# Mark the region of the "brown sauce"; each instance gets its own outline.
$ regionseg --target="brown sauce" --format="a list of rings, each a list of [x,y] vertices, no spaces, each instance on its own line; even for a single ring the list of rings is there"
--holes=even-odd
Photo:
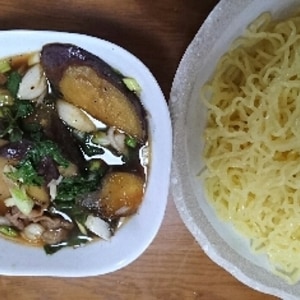
[[[75,195],[76,200],[61,198],[56,201],[56,198],[49,201],[49,205],[45,205],[35,200],[35,206],[47,216],[53,219],[68,215],[65,221],[73,222],[72,229],[68,229],[68,238],[56,243],[57,247],[68,245],[74,246],[74,238],[84,235],[80,223],[86,214],[92,214],[103,219],[110,224],[110,230],[114,234],[117,229],[125,224],[130,216],[116,216],[112,218],[108,218],[100,212],[99,199],[95,201],[95,194],[101,187],[101,179],[107,172],[128,172],[136,174],[144,180],[144,189],[146,184],[147,166],[142,164],[141,152],[144,147],[149,147],[148,141],[144,144],[139,143],[133,148],[126,146],[126,151],[122,153],[110,145],[106,146],[93,142],[92,135],[80,132],[71,128],[61,120],[55,107],[55,100],[61,97],[59,93],[51,88],[51,82],[48,82],[48,89],[42,102],[37,105],[35,101],[30,101],[33,111],[18,121],[18,130],[22,131],[21,140],[29,140],[32,144],[30,149],[35,149],[35,142],[49,140],[58,147],[63,157],[75,166],[73,172],[65,177],[61,174],[65,174],[60,171],[63,167],[55,168],[57,161],[53,162],[54,158],[42,160],[36,168],[39,175],[47,183],[43,183],[50,193],[48,174],[52,179],[63,178],[56,187],[58,196],[62,182],[66,184],[70,178],[75,178],[72,188],[77,187],[77,179],[82,181],[86,180],[88,186],[91,182],[89,178],[93,176],[100,176],[98,180],[98,186],[85,191],[79,198]],[[23,76],[29,68],[28,59],[37,53],[30,53],[6,59],[10,62],[11,70],[6,73],[7,80],[14,71]],[[5,216],[12,208],[4,203],[9,196],[7,183],[2,173],[0,179],[0,216]],[[1,155],[5,157],[0,157],[0,169],[2,170],[5,165],[10,163],[5,156],[14,151],[20,151],[17,146],[6,151],[2,149],[11,143],[11,136],[2,134],[4,142],[0,144]],[[49,244],[41,239],[31,242],[23,238],[24,234],[21,229],[15,228],[20,232],[17,238],[6,237],[11,240],[40,247]],[[101,176],[89,169],[93,162],[101,162]],[[86,241],[98,239],[96,235],[86,229]],[[13,164],[18,168],[20,163],[28,153],[28,152],[18,159]],[[106,133],[109,128],[103,124],[97,130]],[[26,225],[32,222],[44,224],[40,221],[25,219],[24,224]],[[7,124],[0,122],[0,135]],[[0,86],[2,90],[7,88],[7,81]],[[79,185],[81,190],[85,190],[85,186],[80,181]],[[60,177],[54,174],[58,169],[60,173]],[[94,124],[98,127],[98,119]],[[85,240],[79,240],[79,244]],[[32,129],[34,126],[39,129]],[[45,165],[40,167],[41,163]]]

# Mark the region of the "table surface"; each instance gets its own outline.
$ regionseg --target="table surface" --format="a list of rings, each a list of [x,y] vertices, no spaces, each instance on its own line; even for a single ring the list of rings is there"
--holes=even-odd
[[[204,253],[182,222],[170,196],[168,203],[165,218],[157,236],[151,245],[141,257],[130,265],[123,269],[108,275],[84,278],[17,277],[0,276],[0,299],[21,299],[26,300],[49,299],[145,299],[178,300],[189,299],[215,300],[236,299],[275,299],[274,297],[260,293],[245,286],[209,259]],[[152,0],[83,0],[62,0],[58,1],[32,0],[0,0],[0,29],[45,29],[83,33],[106,39],[123,46],[142,60],[150,69],[158,81],[167,99],[168,99],[173,77],[179,62],[186,48],[209,13],[217,3],[217,0]]]

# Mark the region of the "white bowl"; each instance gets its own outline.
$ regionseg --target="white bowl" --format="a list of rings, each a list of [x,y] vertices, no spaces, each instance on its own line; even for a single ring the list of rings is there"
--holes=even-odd
[[[172,147],[172,141],[171,124],[167,104],[158,84],[149,70],[139,59],[120,47],[107,41],[84,35],[60,32],[42,31],[10,30],[12,31],[0,31],[0,38],[2,46],[0,50],[0,57],[23,53],[38,50],[45,44],[51,42],[73,43],[95,54],[123,73],[136,79],[142,88],[141,99],[148,114],[149,127],[149,134],[151,142],[151,161],[147,187],[143,202],[137,214],[132,217],[128,222],[117,231],[110,241],[98,241],[77,249],[67,248],[61,250],[53,255],[46,255],[43,249],[24,246],[0,238],[0,274],[9,275],[15,275],[66,276],[73,277],[97,275],[108,273],[119,269],[127,265],[139,257],[151,243],[158,231],[164,216],[169,188],[169,178],[171,165]]]
[[[221,0],[208,17],[188,47],[181,61],[175,76],[170,97],[170,106],[174,136],[174,148],[173,157],[174,163],[172,171],[171,189],[176,206],[185,224],[208,256],[215,262],[245,284],[259,291],[278,296],[285,299],[300,299],[300,284],[290,285],[280,278],[271,273],[267,259],[263,256],[255,255],[251,252],[248,241],[237,234],[230,225],[224,223],[219,220],[205,198],[200,179],[196,176],[204,165],[201,156],[203,148],[203,131],[206,124],[206,110],[200,100],[200,88],[210,77],[220,56],[227,51],[233,40],[242,34],[245,27],[263,12],[270,11],[275,17],[286,14],[300,3],[296,0]]]

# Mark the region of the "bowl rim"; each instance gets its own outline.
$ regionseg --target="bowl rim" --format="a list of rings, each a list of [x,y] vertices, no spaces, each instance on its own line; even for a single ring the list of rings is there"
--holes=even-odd
[[[188,147],[187,134],[182,137],[182,132],[186,132],[188,120],[186,115],[189,108],[195,82],[199,72],[207,57],[226,29],[230,26],[237,15],[246,13],[248,8],[258,1],[252,0],[221,0],[213,9],[207,17],[186,49],[180,61],[174,77],[170,93],[169,104],[173,129],[173,161],[171,173],[171,190],[172,198],[183,222],[194,237],[206,255],[213,261],[241,282],[250,287],[260,292],[280,297],[286,299],[295,299],[295,290],[287,291],[283,290],[284,283],[281,283],[275,275],[270,274],[278,284],[277,286],[267,285],[257,280],[255,272],[251,274],[245,272],[244,264],[250,264],[242,257],[242,263],[237,265],[234,263],[236,258],[241,258],[235,253],[233,258],[229,262],[227,254],[221,253],[219,248],[215,248],[216,243],[221,243],[226,250],[232,252],[232,250],[222,239],[216,232],[210,222],[205,215],[201,213],[201,217],[205,219],[199,228],[199,223],[196,219],[194,209],[198,204],[193,193],[193,185],[189,177],[189,164],[186,152]],[[211,241],[209,235],[212,234],[218,236]],[[261,272],[261,268],[254,267],[257,272]],[[241,34],[244,27],[240,27]],[[215,33],[211,36],[211,32]]]

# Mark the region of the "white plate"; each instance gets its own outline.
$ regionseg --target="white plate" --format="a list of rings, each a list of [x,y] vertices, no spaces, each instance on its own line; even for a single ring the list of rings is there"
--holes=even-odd
[[[201,185],[196,176],[204,165],[201,159],[203,144],[201,137],[205,123],[205,109],[199,99],[200,88],[208,79],[211,75],[219,58],[228,48],[233,40],[242,34],[245,27],[264,11],[270,11],[275,17],[286,14],[300,4],[298,0],[221,0],[208,17],[188,47],[181,61],[175,76],[170,97],[170,108],[173,125],[174,141],[173,164],[171,185],[173,197],[178,210],[187,227],[209,257],[243,283],[259,291],[275,295],[285,299],[300,299],[300,284],[290,285],[271,273],[267,259],[263,256],[254,255],[250,250],[248,241],[240,236],[228,225],[221,222],[207,203]]]
[[[148,184],[143,202],[138,213],[129,220],[116,234],[110,241],[98,241],[77,249],[63,249],[53,255],[46,255],[42,249],[19,245],[0,238],[0,274],[9,275],[17,275],[66,276],[73,277],[97,275],[108,273],[119,269],[129,264],[140,256],[153,240],[158,231],[164,216],[168,195],[172,148],[172,140],[171,125],[168,108],[165,99],[157,82],[146,66],[134,56],[120,47],[107,41],[84,35],[60,32],[12,30],[13,31],[0,31],[1,45],[0,50],[0,57],[38,50],[45,44],[51,42],[73,43],[97,55],[125,75],[135,78],[142,88],[141,99],[147,111],[150,129],[151,151],[151,160]]]

